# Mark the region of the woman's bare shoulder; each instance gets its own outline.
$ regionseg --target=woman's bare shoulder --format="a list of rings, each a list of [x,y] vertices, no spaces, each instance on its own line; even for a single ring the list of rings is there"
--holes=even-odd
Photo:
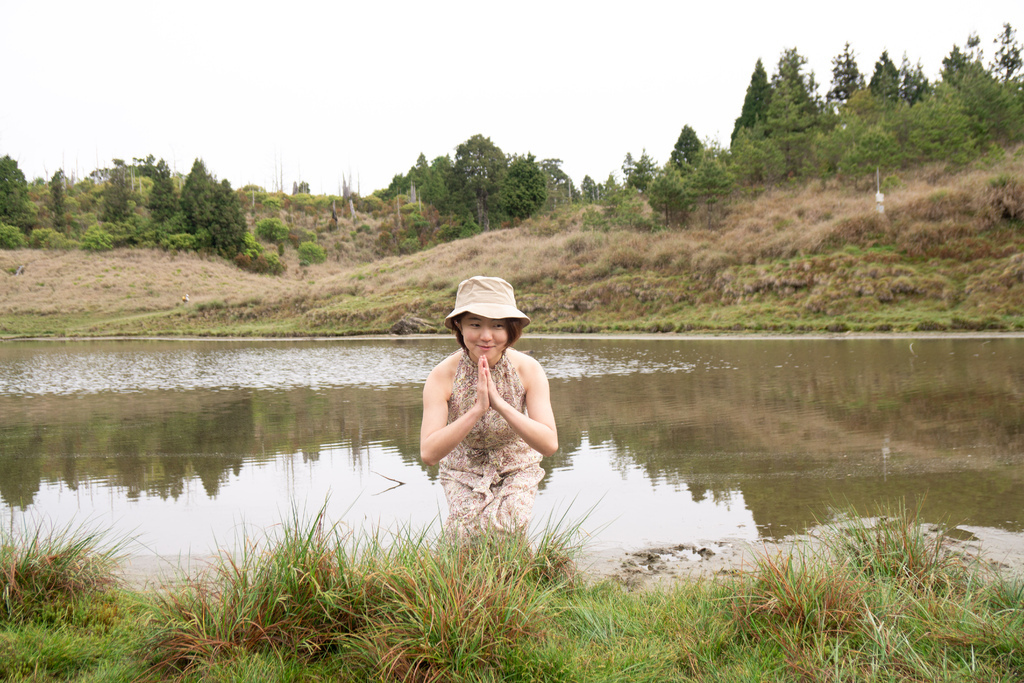
[[[460,362],[462,351],[457,351],[447,357],[435,366],[429,374],[428,381],[434,381],[443,382],[450,384],[454,379]]]
[[[513,348],[509,348],[505,353],[521,378],[525,380],[531,378],[544,376],[543,368],[537,360],[528,354],[519,351]]]

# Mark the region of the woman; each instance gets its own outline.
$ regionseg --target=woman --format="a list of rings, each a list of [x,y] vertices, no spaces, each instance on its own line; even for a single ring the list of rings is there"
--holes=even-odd
[[[502,278],[477,276],[460,283],[454,309],[445,320],[445,326],[453,331],[462,349],[435,366],[426,381],[423,394],[424,411],[421,432],[421,458],[427,465],[440,465],[440,478],[450,508],[446,528],[462,536],[491,528],[511,532],[523,529],[528,524],[539,481],[545,473],[538,463],[559,448],[547,379],[541,366],[533,358],[512,348],[531,319],[517,309],[512,286]]]

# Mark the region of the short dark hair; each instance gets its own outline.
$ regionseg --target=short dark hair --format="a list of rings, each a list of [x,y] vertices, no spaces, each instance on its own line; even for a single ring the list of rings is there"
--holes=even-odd
[[[525,325],[521,319],[517,318],[507,318],[503,320],[506,325],[508,333],[508,340],[505,347],[512,347],[521,338]],[[463,319],[472,313],[468,311],[460,314],[452,318],[452,328],[460,347],[468,352],[461,329],[461,323]]]

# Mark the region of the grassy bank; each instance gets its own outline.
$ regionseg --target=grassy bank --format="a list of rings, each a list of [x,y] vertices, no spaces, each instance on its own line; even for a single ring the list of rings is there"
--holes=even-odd
[[[533,332],[784,332],[1024,330],[1024,148],[955,172],[932,168],[888,178],[884,213],[877,212],[873,188],[822,180],[735,197],[709,220],[697,214],[682,227],[663,228],[642,199],[610,206],[570,206],[532,218],[518,227],[496,230],[403,256],[373,257],[372,234],[391,218],[362,214],[317,237],[331,257],[323,264],[301,266],[287,250],[284,276],[246,273],[223,259],[155,250],[129,249],[101,252],[28,250],[0,251],[0,336],[194,335],[289,336],[387,333],[401,320],[413,320],[415,330],[439,332],[460,280],[477,273],[500,274],[515,284],[523,308],[534,317]]]
[[[683,582],[669,590],[632,592],[614,583],[589,581],[574,569],[579,551],[572,528],[551,529],[532,543],[520,538],[487,539],[460,548],[407,531],[390,538],[353,538],[321,516],[291,519],[275,536],[248,540],[206,574],[160,593],[137,594],[117,586],[113,547],[97,535],[60,531],[2,538],[3,610],[0,614],[0,675],[6,680],[121,681],[125,680],[666,681],[827,681],[1016,680],[1024,671],[1024,585],[947,550],[943,535],[925,534],[914,511],[898,505],[867,521],[852,510],[825,530],[818,545],[762,557],[750,574]]]

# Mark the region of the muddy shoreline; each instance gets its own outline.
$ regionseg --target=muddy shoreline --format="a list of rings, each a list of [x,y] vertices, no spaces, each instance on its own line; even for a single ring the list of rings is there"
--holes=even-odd
[[[593,581],[611,580],[630,590],[665,589],[681,581],[718,579],[754,572],[759,558],[814,550],[820,541],[813,533],[784,541],[734,539],[726,538],[704,542],[686,542],[630,548],[614,543],[605,543],[585,548],[578,559],[577,566],[582,575]],[[1011,578],[1024,580],[1024,534],[995,529],[962,525],[945,532],[946,551],[962,555],[968,563],[976,562],[980,569]],[[195,577],[218,559],[212,555],[182,556],[131,555],[122,563],[120,576],[127,588],[138,591],[164,590],[181,584],[186,577]],[[935,534],[935,527],[925,527],[925,534]]]
[[[752,542],[744,539],[723,539],[701,543],[685,543],[633,549],[610,547],[586,553],[580,563],[581,571],[596,579],[611,579],[631,589],[669,586],[681,580],[712,579],[754,572],[759,558],[800,553],[804,551],[814,552],[819,543],[818,537],[813,533],[782,541],[761,540]],[[962,525],[947,531],[943,541],[948,552],[962,555],[968,563],[977,562],[978,566],[1004,576],[1024,579],[1024,533],[1016,533],[995,529]],[[935,527],[925,527],[924,533],[934,536]]]

